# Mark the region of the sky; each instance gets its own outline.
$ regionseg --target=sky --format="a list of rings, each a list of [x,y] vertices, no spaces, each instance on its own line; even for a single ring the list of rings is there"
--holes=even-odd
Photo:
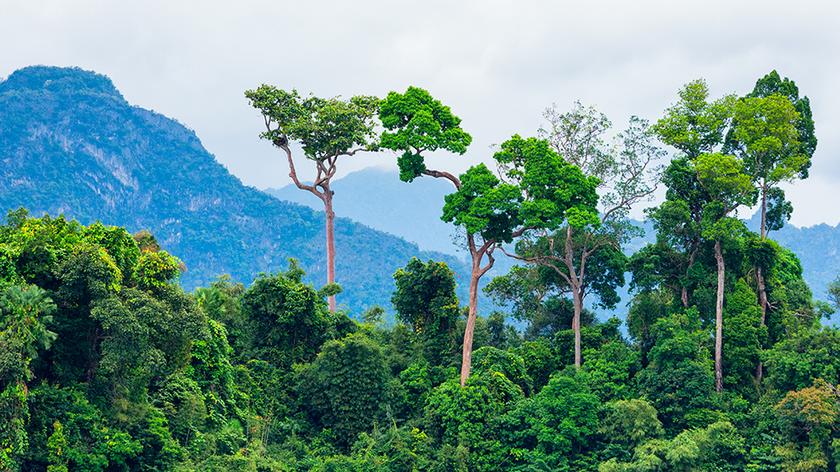
[[[0,0],[0,78],[26,65],[77,66],[108,75],[130,103],[165,114],[194,129],[206,148],[244,183],[260,188],[288,185],[288,172],[278,151],[257,137],[263,126],[259,113],[249,105],[242,92],[263,82],[321,96],[381,95],[413,85],[425,88],[452,108],[475,140],[466,156],[435,155],[429,165],[460,171],[492,156],[492,146],[515,134],[534,135],[542,122],[541,112],[552,103],[565,110],[577,99],[604,112],[620,129],[633,114],[655,121],[675,99],[680,86],[700,76],[708,81],[713,96],[750,91],[756,79],[774,69],[791,78],[811,101],[819,141],[809,180],[786,186],[794,206],[793,223],[800,226],[840,222],[840,205],[831,204],[840,189],[840,94],[836,89],[840,72],[840,3],[829,1],[720,0],[693,1],[436,1],[210,1]],[[369,166],[395,167],[395,156],[386,153],[352,157],[342,164],[341,175]]]

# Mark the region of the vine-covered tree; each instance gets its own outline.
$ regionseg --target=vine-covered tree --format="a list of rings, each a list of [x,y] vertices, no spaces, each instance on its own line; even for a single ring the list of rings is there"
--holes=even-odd
[[[811,160],[817,144],[808,96],[800,98],[798,88],[794,82],[788,78],[782,79],[775,70],[758,80],[752,92],[735,103],[733,125],[727,137],[726,151],[737,153],[742,159],[759,193],[760,233],[761,245],[766,246],[767,232],[780,229],[792,214],[792,208],[778,184],[808,177]],[[761,325],[765,326],[768,307],[766,276],[768,268],[759,263],[755,266],[758,296],[761,309]],[[760,362],[755,373],[759,380],[763,374]]]
[[[741,206],[750,206],[755,203],[755,194],[748,175],[744,171],[743,163],[733,155],[716,154],[702,154],[693,162],[700,182],[710,197],[710,202],[705,206],[702,227],[703,237],[714,242],[714,256],[717,267],[717,282],[715,312],[715,384],[718,391],[723,389],[723,363],[722,359],[723,337],[723,311],[726,271],[723,249],[723,243],[744,234],[744,227],[741,221],[729,215]]]
[[[455,328],[460,309],[455,290],[455,281],[453,272],[442,262],[429,261],[425,263],[414,257],[406,267],[398,270],[394,275],[396,289],[391,299],[397,313],[397,319],[411,327],[420,338],[426,358],[433,365],[444,363],[455,344]]]

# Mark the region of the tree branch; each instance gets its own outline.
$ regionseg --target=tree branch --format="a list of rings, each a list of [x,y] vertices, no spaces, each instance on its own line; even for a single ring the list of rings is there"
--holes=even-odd
[[[461,183],[459,179],[454,175],[448,172],[428,169],[424,170],[421,174],[437,178],[445,178],[452,182],[456,189],[461,189]]]

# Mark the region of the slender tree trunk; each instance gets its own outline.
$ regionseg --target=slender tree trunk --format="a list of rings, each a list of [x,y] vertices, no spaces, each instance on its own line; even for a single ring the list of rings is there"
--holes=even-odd
[[[767,300],[766,289],[762,270],[759,266],[756,271],[757,277],[757,282],[759,294],[759,300],[761,307],[761,326],[764,326],[766,321]],[[766,183],[762,188],[762,198],[760,211],[761,211],[760,233],[762,241],[766,239],[766,223],[767,201],[767,194]]]
[[[723,323],[723,306],[724,296],[725,268],[720,241],[716,240],[714,248],[715,254],[715,258],[717,262],[717,287],[716,310],[715,352],[714,360],[715,366],[715,387],[717,392],[722,392],[723,382],[722,351]]]
[[[760,211],[761,211],[760,230],[760,234],[762,240],[766,238],[766,219],[767,197],[767,191],[766,184],[764,184],[761,190],[761,194],[762,198]]]
[[[768,306],[768,302],[763,271],[761,267],[756,267],[756,279],[758,292],[759,302],[761,310],[760,326],[763,327],[766,325],[766,315]],[[766,239],[766,233],[767,189],[764,183],[761,192],[762,197],[760,210],[761,214],[760,232],[762,241]],[[757,384],[760,384],[763,376],[763,363],[759,360],[756,368],[756,372],[755,376]]]
[[[326,189],[324,196],[324,200],[326,227],[326,239],[327,273],[327,284],[335,283],[335,251],[334,226],[335,214],[333,208],[333,194],[330,189]],[[331,313],[336,311],[336,300],[334,295],[328,298],[329,309]]]
[[[761,326],[764,326],[766,321],[766,313],[768,304],[765,283],[761,267],[758,267],[756,271],[757,286],[759,294],[759,301],[761,308]],[[766,232],[767,193],[766,184],[763,186],[761,191],[762,197],[760,210],[761,214],[760,233],[762,241],[766,239],[767,231]]]
[[[684,308],[689,308],[689,295],[687,286],[681,286],[681,301]],[[697,249],[696,247],[691,250],[687,266],[685,270],[687,276],[693,265],[696,258]]]
[[[566,235],[564,259],[568,272],[568,281],[571,289],[574,309],[572,323],[572,328],[575,340],[574,351],[574,366],[579,369],[582,363],[581,348],[581,314],[583,306],[583,288],[586,259],[585,247],[580,259],[580,267],[576,268],[574,262],[574,254],[572,240],[572,231],[571,226],[567,226],[566,231]]]
[[[764,273],[759,266],[755,268],[755,280],[758,287],[758,303],[761,307],[761,327],[767,325],[767,287],[764,281]],[[761,240],[767,239],[767,184],[763,183],[761,189]],[[755,368],[755,378],[756,384],[760,385],[762,377],[764,376],[764,366],[759,359],[758,364]]]
[[[583,302],[580,289],[577,287],[573,287],[573,302],[574,312],[572,322],[572,327],[574,334],[574,366],[579,369],[582,363],[581,354],[581,315]]]
[[[460,374],[460,383],[463,388],[471,372],[471,360],[474,332],[477,314],[478,283],[481,275],[481,269],[480,265],[483,254],[471,250],[472,261],[471,274],[469,288],[469,310],[465,328],[463,344],[461,373]]]

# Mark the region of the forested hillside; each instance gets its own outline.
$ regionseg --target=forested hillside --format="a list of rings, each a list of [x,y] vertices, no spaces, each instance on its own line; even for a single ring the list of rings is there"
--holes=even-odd
[[[222,274],[229,274],[237,281],[249,283],[257,273],[284,269],[290,257],[298,259],[316,285],[325,283],[325,256],[320,249],[324,238],[323,214],[298,205],[281,202],[243,184],[210,155],[193,132],[180,123],[153,112],[128,104],[107,77],[75,68],[30,67],[14,73],[0,84],[0,212],[26,207],[32,214],[62,214],[88,224],[95,221],[122,226],[133,232],[146,229],[154,233],[163,247],[179,257],[187,266],[179,281],[188,290],[207,284]],[[412,255],[446,260],[458,272],[465,273],[456,259],[419,251],[415,245],[341,218],[337,223],[338,279],[346,291],[338,297],[339,303],[355,312],[374,305],[388,306],[392,273]]]

